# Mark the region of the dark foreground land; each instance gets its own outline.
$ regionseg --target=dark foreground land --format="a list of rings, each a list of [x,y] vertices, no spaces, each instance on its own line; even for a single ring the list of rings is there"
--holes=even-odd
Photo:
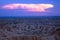
[[[55,17],[1,17],[0,20],[0,40],[60,40],[60,17],[53,16]]]

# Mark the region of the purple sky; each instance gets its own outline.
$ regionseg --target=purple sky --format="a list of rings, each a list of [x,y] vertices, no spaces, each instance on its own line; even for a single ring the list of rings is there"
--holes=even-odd
[[[60,2],[60,1],[56,0],[27,0],[29,1],[25,0],[1,0],[0,3],[0,17],[3,16],[3,17],[6,16],[60,16],[60,4],[59,6]],[[51,4],[55,6],[52,8],[47,9],[46,12],[39,12],[33,11],[35,12],[27,11],[22,10],[24,9],[12,10],[2,8],[3,6],[9,4],[13,4],[13,3],[17,4],[15,3],[24,4]]]

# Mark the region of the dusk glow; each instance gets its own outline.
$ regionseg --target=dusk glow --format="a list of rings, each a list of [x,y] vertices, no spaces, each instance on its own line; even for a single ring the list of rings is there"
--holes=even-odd
[[[0,3],[0,16],[60,16],[60,4],[59,6],[60,2],[60,1],[56,0],[1,0]]]
[[[25,9],[25,11],[30,11],[35,12],[33,11],[38,12],[45,12],[46,10],[45,9],[53,8],[55,6],[51,4],[10,4],[2,6],[3,9],[13,9],[11,10],[16,9]]]

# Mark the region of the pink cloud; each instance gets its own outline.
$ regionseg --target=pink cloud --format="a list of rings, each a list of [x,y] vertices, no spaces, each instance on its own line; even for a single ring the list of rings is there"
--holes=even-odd
[[[24,9],[26,11],[39,12],[46,12],[46,9],[53,8],[55,6],[51,4],[10,4],[2,6],[3,9],[13,9],[11,10],[16,9]]]

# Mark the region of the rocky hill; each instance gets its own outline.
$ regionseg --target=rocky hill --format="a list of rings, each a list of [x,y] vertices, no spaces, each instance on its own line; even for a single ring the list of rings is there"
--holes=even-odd
[[[0,40],[60,40],[60,39],[58,39],[60,36],[59,37],[60,33],[59,35],[60,31],[60,18],[37,18],[39,19],[33,18],[35,19],[31,18],[33,19],[29,18],[31,19],[25,18],[27,19],[23,18],[9,18],[3,19],[4,18],[0,19]]]

